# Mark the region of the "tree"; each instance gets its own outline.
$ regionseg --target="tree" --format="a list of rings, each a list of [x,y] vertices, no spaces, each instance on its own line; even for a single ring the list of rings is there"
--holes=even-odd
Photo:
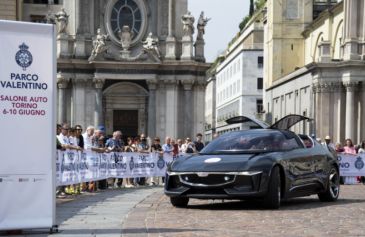
[[[252,16],[254,13],[254,0],[250,0],[250,7],[249,12],[249,16]]]
[[[259,8],[260,9],[265,5],[266,1],[267,0],[256,0],[255,3],[255,10],[256,12]]]
[[[239,28],[241,32],[247,24],[251,18],[249,15],[245,17],[244,17],[242,21],[239,25]]]

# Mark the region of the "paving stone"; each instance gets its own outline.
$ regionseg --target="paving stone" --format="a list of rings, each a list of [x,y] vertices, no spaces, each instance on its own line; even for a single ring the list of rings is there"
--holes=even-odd
[[[168,197],[164,196],[162,192],[156,192],[135,207],[123,221],[123,236],[171,236],[175,237],[192,236],[295,236],[325,236],[365,236],[365,185],[346,185],[341,187],[341,193],[338,201],[331,203],[321,203],[315,195],[307,197],[292,199],[284,202],[279,210],[266,210],[260,206],[260,203],[250,202],[207,200],[190,200],[188,208],[175,208],[171,206]],[[146,223],[144,229],[141,219]],[[152,200],[152,205],[146,209]]]

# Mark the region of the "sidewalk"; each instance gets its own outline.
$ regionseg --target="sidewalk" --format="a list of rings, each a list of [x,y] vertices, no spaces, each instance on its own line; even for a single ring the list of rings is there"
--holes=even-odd
[[[57,199],[56,223],[59,225],[59,232],[51,235],[36,230],[23,232],[23,235],[10,235],[13,236],[29,236],[33,237],[38,236],[44,237],[49,236],[65,237],[78,236],[103,236],[107,237],[122,236],[122,224],[129,211],[142,201],[147,200],[149,196],[156,192],[161,191],[163,187],[143,187],[141,188],[121,189],[107,190],[95,193],[91,193],[80,195],[73,199]],[[141,220],[141,224],[144,225],[144,220]],[[1,234],[0,236],[7,236]]]

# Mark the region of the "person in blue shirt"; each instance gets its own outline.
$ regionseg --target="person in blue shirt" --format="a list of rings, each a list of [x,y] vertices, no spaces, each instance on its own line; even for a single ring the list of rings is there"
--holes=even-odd
[[[173,150],[174,148],[172,144],[171,143],[171,139],[170,137],[166,137],[165,142],[165,144],[163,144],[162,149],[164,153],[171,154],[171,155],[173,154]]]
[[[113,137],[107,140],[107,141],[105,145],[108,149],[110,151],[118,152],[123,151],[123,145],[121,139],[122,135],[121,131],[117,131],[113,132]]]

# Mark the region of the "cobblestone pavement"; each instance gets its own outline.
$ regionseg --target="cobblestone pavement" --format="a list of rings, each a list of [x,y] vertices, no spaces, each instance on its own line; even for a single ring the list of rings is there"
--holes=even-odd
[[[88,236],[103,236],[108,237],[121,236],[122,221],[129,211],[144,199],[155,192],[161,193],[162,187],[142,187],[144,188],[122,189],[111,189],[94,193],[87,193],[75,196],[70,196],[66,199],[57,199],[56,222],[59,226],[59,233],[57,233],[50,235],[45,231],[37,230],[30,230],[24,231],[21,235],[15,231],[10,235],[12,237],[16,236],[45,237],[49,236],[60,237],[71,237],[75,236],[79,237]],[[9,236],[10,233],[0,233],[0,236]]]
[[[332,236],[365,236],[365,185],[353,185],[349,186],[341,186],[340,199],[334,203],[321,203],[316,196],[294,199],[284,202],[280,209],[273,211],[263,209],[259,203],[252,202],[200,200],[190,200],[188,208],[173,208],[168,199],[163,193],[163,187],[109,190],[96,193],[83,194],[73,199],[57,199],[57,224],[59,224],[60,233],[51,235],[37,231],[27,231],[20,235],[14,234],[10,236],[22,236],[41,237],[52,236],[59,237],[106,236],[110,237],[119,236],[147,236],[151,237],[160,236],[177,237],[190,236],[294,236]]]
[[[264,210],[259,203],[252,202],[200,200],[190,200],[188,208],[176,208],[172,207],[167,197],[163,195],[163,191],[155,192],[135,207],[123,221],[123,236],[170,236],[251,236],[311,236],[315,237],[330,236],[365,236],[365,186],[361,185],[342,186],[339,200],[333,203],[321,203],[316,196],[294,199],[284,202],[279,210]]]

